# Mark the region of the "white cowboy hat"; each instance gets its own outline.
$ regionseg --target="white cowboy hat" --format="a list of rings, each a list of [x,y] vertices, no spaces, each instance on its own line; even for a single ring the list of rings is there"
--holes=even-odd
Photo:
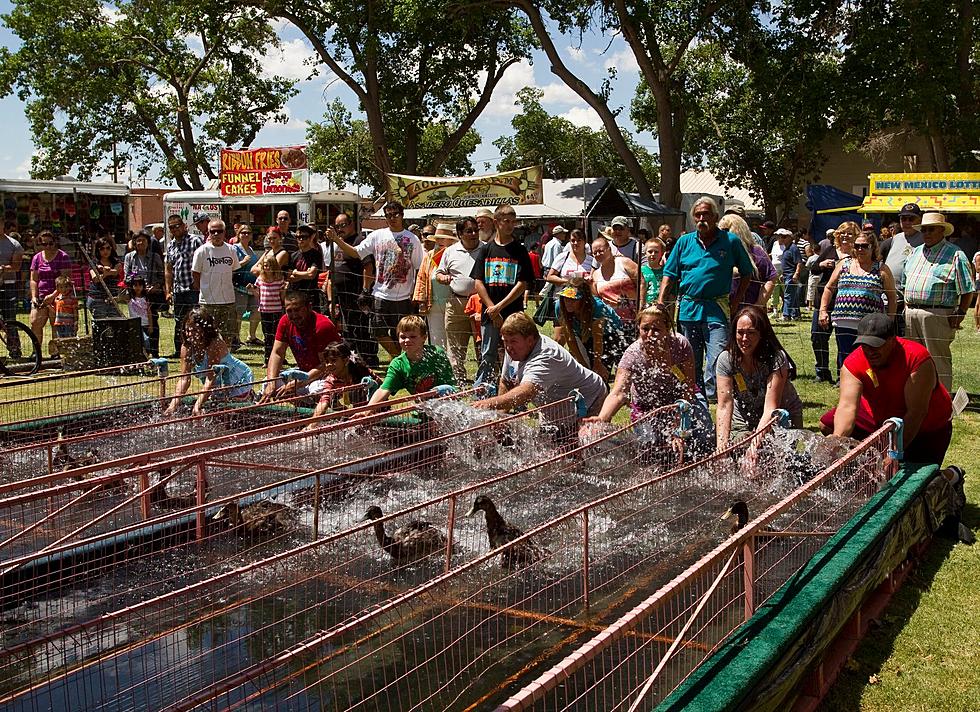
[[[945,217],[942,213],[936,212],[927,212],[922,214],[922,220],[918,227],[920,231],[929,226],[942,226],[944,229],[944,237],[948,237],[953,233],[954,229],[953,225],[945,221]]]

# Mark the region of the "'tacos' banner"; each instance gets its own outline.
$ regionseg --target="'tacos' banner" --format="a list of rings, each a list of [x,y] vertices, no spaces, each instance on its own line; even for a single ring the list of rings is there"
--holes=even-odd
[[[222,149],[221,154],[220,184],[222,196],[251,196],[308,193],[309,176],[306,146],[292,146],[241,150]]]
[[[407,208],[465,208],[506,204],[514,205],[539,204],[543,202],[542,181],[543,169],[541,165],[517,170],[480,176],[444,178],[426,177],[388,174],[388,197],[401,203]]]

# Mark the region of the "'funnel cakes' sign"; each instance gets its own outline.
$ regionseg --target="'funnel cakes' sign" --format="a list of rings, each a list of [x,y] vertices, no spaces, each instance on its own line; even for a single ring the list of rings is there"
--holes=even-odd
[[[293,194],[308,192],[309,173],[306,146],[293,146],[242,150],[222,149],[221,155],[220,184],[222,197]]]

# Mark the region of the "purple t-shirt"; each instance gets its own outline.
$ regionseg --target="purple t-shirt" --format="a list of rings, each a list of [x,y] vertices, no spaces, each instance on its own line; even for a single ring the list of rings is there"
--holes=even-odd
[[[742,304],[756,304],[763,285],[770,280],[775,280],[778,275],[769,256],[763,248],[758,245],[754,244],[748,254],[759,272],[758,277],[753,277],[742,300]],[[740,277],[733,277],[730,296],[733,300],[740,284]]]
[[[693,352],[689,341],[680,333],[674,333],[668,336],[668,348],[671,362],[676,368],[650,357],[640,340],[636,341],[627,348],[619,364],[619,369],[625,369],[630,375],[630,391],[629,396],[634,415],[639,415],[688,397],[688,386],[698,393],[697,383],[687,384],[682,381],[683,375],[681,364],[693,361]]]
[[[55,291],[55,280],[61,273],[71,271],[71,258],[63,250],[58,250],[54,259],[49,262],[44,257],[43,251],[35,254],[31,262],[31,272],[38,272],[38,298],[42,299]]]

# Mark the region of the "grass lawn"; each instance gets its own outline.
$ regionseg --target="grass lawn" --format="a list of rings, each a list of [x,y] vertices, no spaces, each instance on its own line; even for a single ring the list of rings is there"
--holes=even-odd
[[[824,712],[853,710],[963,712],[980,710],[980,544],[970,547],[937,538],[917,568],[913,571],[876,626],[872,628],[821,707]],[[838,399],[835,386],[813,383],[814,368],[809,336],[809,321],[774,324],[777,333],[798,366],[799,376],[795,384],[804,402],[804,426],[815,430],[820,415]],[[965,523],[975,532],[980,533],[980,467],[975,467],[974,459],[980,451],[980,414],[967,412],[957,418],[947,462],[959,464],[967,470]],[[970,393],[980,393],[980,336],[973,329],[972,313],[966,320],[953,345],[956,386],[963,386]],[[264,375],[262,347],[245,347],[236,354],[253,367],[257,381]],[[161,319],[161,353],[172,351],[173,319]],[[831,363],[836,358],[834,343],[831,339]]]

